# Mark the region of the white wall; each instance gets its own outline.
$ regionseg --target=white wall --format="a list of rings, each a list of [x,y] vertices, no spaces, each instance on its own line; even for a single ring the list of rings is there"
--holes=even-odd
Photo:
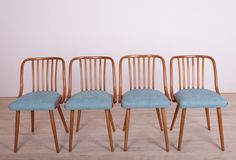
[[[166,59],[168,65],[170,57],[178,53],[192,54],[201,53],[208,54],[214,56],[217,62],[220,82],[220,88],[222,92],[236,92],[236,86],[235,62],[236,54],[236,0],[126,0],[0,0],[0,90],[0,96],[16,96],[19,88],[19,67],[22,60],[27,57],[40,56],[61,56],[68,62],[71,57],[82,55],[108,55],[113,57],[117,62],[122,55],[133,53],[159,53]]]

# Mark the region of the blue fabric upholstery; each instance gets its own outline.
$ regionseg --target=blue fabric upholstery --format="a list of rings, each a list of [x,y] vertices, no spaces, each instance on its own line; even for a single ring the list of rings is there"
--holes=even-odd
[[[80,110],[87,109],[85,110],[92,109],[108,109],[112,108],[113,100],[112,95],[107,92],[103,91],[98,91],[95,90],[91,91],[86,91],[80,92],[72,96],[65,104],[65,109],[72,110]]]
[[[9,105],[9,109],[12,110],[51,110],[55,109],[56,106],[60,100],[61,96],[59,93],[55,92],[46,91],[43,91],[39,92],[32,92],[24,95],[20,97],[15,101]]]
[[[226,99],[225,99],[220,95],[213,91],[206,89],[183,89],[176,93],[175,96],[176,100],[181,108],[211,108],[222,107],[226,107],[228,103]]]
[[[127,92],[123,95],[121,105],[125,108],[158,108],[162,107],[163,108],[168,107],[172,104],[171,103],[165,95],[161,92],[157,90],[151,89],[135,89]]]

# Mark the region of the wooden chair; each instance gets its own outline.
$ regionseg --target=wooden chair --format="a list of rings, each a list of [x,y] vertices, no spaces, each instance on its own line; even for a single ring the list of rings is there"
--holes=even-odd
[[[68,131],[67,126],[59,103],[63,103],[66,95],[66,91],[65,68],[65,63],[63,59],[58,57],[43,57],[41,58],[29,58],[24,60],[21,65],[20,74],[20,85],[19,98],[14,102],[9,105],[9,109],[16,111],[15,132],[14,152],[17,152],[18,138],[19,134],[20,116],[20,111],[24,110],[31,111],[31,124],[32,132],[34,132],[34,110],[48,110],[49,112],[51,123],[55,144],[57,153],[59,149],[56,129],[53,110],[57,108],[64,126],[67,133]],[[31,70],[32,84],[31,82],[32,88],[32,92],[23,95],[24,87],[24,69],[26,63],[32,66]],[[59,65],[61,65],[62,87],[62,95],[58,93],[58,71]]]
[[[204,108],[205,110],[208,130],[210,130],[210,123],[209,108],[216,108],[217,112],[219,129],[221,144],[221,148],[224,152],[224,141],[222,120],[221,107],[227,107],[227,102],[220,94],[218,86],[218,79],[217,75],[216,62],[212,57],[204,55],[182,55],[180,56],[175,56],[171,58],[170,63],[170,91],[171,97],[173,102],[177,102],[177,105],[172,122],[170,130],[172,130],[180,107],[182,110],[181,121],[180,126],[178,148],[178,150],[181,150],[181,145],[182,141],[185,118],[187,108]],[[214,80],[215,92],[207,89],[206,90],[204,86],[205,76],[204,72],[205,70],[205,61],[209,61],[213,64]],[[179,68],[177,73],[179,80],[179,90],[176,94],[173,86],[174,78],[174,72],[173,74],[175,68]],[[177,67],[174,67],[174,64],[177,65]]]
[[[156,111],[160,127],[160,129],[164,128],[164,132],[166,147],[166,151],[169,152],[168,136],[166,118],[166,113],[165,108],[170,107],[170,100],[168,94],[166,76],[166,69],[165,60],[161,56],[157,55],[128,55],[121,58],[119,64],[119,101],[124,109],[126,109],[126,113],[125,118],[123,130],[125,131],[124,151],[127,151],[128,141],[128,135],[131,109],[146,108],[156,109]],[[157,86],[157,80],[156,75],[157,69],[157,65],[160,60],[163,73],[162,79],[163,81],[164,95],[160,90],[156,90]],[[123,95],[123,88],[125,88],[123,84],[123,65],[127,64],[128,68],[128,73],[125,73],[126,77],[128,77],[129,81],[129,90]],[[160,111],[159,108],[161,108],[162,122],[161,121]],[[162,74],[157,74],[160,75]]]
[[[95,57],[91,56],[86,57],[77,57],[73,58],[70,62],[69,71],[69,82],[68,99],[65,105],[65,109],[70,110],[70,120],[69,143],[69,150],[71,153],[72,149],[73,128],[74,120],[74,110],[78,110],[77,124],[76,131],[79,132],[80,119],[82,110],[91,110],[89,109],[98,110],[105,110],[106,121],[111,151],[114,152],[112,137],[111,126],[114,132],[115,128],[113,121],[110,109],[111,109],[116,101],[116,83],[115,68],[115,64],[112,58],[103,56],[97,56]],[[78,71],[80,75],[80,91],[72,96],[73,65],[77,62],[79,69]],[[113,93],[111,94],[106,91],[107,81],[106,82],[108,69],[109,61],[111,66],[112,72],[111,76],[112,82],[112,87]]]

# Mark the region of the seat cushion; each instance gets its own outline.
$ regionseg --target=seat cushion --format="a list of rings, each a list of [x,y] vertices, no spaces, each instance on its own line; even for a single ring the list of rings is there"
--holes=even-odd
[[[68,100],[65,104],[65,109],[72,110],[93,109],[108,109],[112,108],[113,101],[111,100],[113,99],[111,94],[107,92],[103,91],[97,91],[93,90],[95,91],[86,91],[80,92],[74,95],[70,98]]]
[[[226,107],[228,103],[227,100],[220,95],[213,91],[206,89],[183,89],[176,93],[175,96],[176,100],[181,108],[211,108],[222,107]]]
[[[161,92],[157,90],[151,89],[135,89],[127,92],[123,95],[121,105],[125,108],[158,108],[162,107],[163,108],[168,107],[172,104],[171,103],[165,95]]]
[[[24,95],[20,97],[15,101],[9,105],[9,109],[12,110],[51,110],[55,109],[61,98],[61,96],[59,93],[55,92],[46,91],[42,91],[40,92],[32,92]]]

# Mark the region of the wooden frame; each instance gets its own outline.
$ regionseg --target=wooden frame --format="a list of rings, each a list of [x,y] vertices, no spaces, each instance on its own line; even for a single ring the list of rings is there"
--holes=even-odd
[[[176,102],[174,89],[173,84],[174,80],[174,76],[173,71],[174,73],[174,61],[177,61],[178,69],[179,86],[179,90],[185,89],[196,88],[203,88],[204,90],[204,82],[205,60],[210,60],[212,64],[213,68],[214,76],[214,80],[215,92],[219,94],[220,94],[218,84],[218,80],[216,64],[215,60],[211,57],[206,55],[181,55],[179,56],[175,56],[171,58],[170,63],[170,92],[171,98],[173,102]],[[221,150],[224,151],[224,145],[223,128],[222,119],[221,108],[217,108],[217,112],[219,128],[220,137],[221,145]],[[179,135],[178,150],[181,150],[181,146],[183,134],[186,112],[187,108],[183,108],[182,111],[180,127]],[[178,113],[179,109],[179,105],[177,105],[171,125],[170,130],[173,130],[174,124],[176,120]],[[209,108],[205,108],[206,117],[208,130],[210,130],[210,121]]]
[[[77,57],[73,58],[70,62],[69,69],[69,76],[68,95],[68,99],[71,97],[72,91],[73,68],[73,64],[77,61],[79,62],[80,78],[80,91],[97,90],[106,91],[106,86],[107,64],[108,60],[111,64],[112,69],[113,97],[113,102],[116,103],[117,99],[116,86],[116,82],[115,65],[114,61],[111,57],[103,56],[86,56],[84,57]],[[111,111],[108,109],[106,109],[105,112],[106,121],[109,139],[111,151],[113,152],[114,151],[112,138],[111,128],[111,126],[113,131],[115,131],[115,127],[113,121]],[[71,110],[70,115],[70,121],[69,142],[69,152],[73,151],[72,150],[73,129],[74,121],[74,110]],[[77,133],[79,130],[80,121],[81,115],[82,110],[78,110],[77,122],[76,129]]]
[[[37,58],[28,58],[24,60],[21,64],[20,73],[20,87],[19,96],[20,98],[23,94],[24,88],[24,68],[26,63],[31,63],[32,83],[32,92],[43,91],[57,91],[58,81],[57,83],[58,73],[58,66],[60,62],[62,69],[62,83],[63,87],[62,96],[59,102],[58,103],[57,108],[66,131],[68,134],[68,130],[63,113],[59,104],[64,102],[66,95],[66,89],[65,68],[65,63],[63,59],[58,57],[39,57]],[[16,112],[15,133],[14,152],[17,152],[18,140],[19,133],[20,117],[20,110]],[[53,111],[49,111],[53,134],[55,142],[56,150],[59,154],[59,149],[55,123]],[[31,129],[33,133],[34,131],[34,110],[32,110],[31,113]],[[46,78],[45,75],[45,71],[46,73]]]
[[[126,59],[128,64],[129,84],[129,88],[130,90],[134,89],[149,88],[155,89],[157,84],[155,81],[156,65],[156,60],[160,60],[162,64],[163,74],[163,82],[164,92],[165,96],[169,98],[167,87],[166,70],[166,66],[164,58],[158,55],[127,55],[123,57],[122,57],[119,62],[119,102],[123,101],[122,100],[123,90],[123,64]],[[166,119],[166,115],[165,108],[161,108],[162,119],[162,123],[161,121],[161,117],[159,108],[156,108],[157,115],[160,128],[162,131],[164,128],[164,132],[166,147],[166,151],[168,152],[169,150],[168,135]],[[127,151],[128,145],[128,133],[129,129],[130,115],[131,110],[129,107],[126,111],[125,119],[124,124],[123,131],[125,131],[124,151]]]

